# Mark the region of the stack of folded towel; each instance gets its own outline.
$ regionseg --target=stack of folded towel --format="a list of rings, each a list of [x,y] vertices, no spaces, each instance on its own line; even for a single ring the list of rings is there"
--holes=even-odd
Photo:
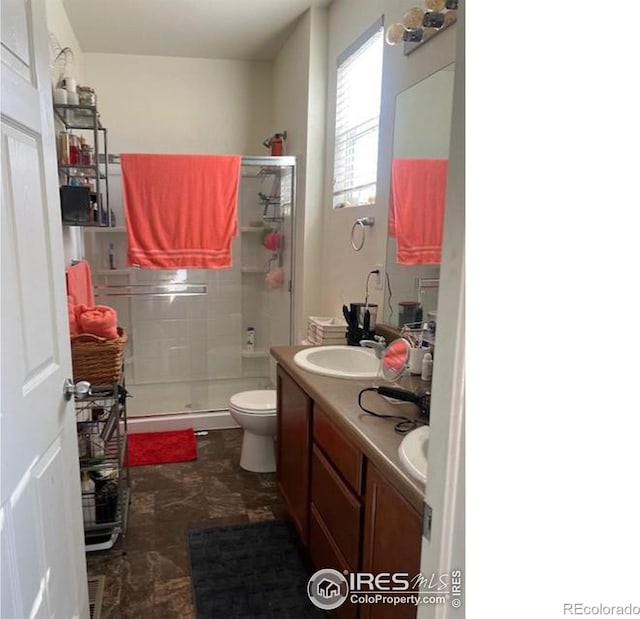
[[[347,326],[346,321],[340,318],[330,317],[315,317],[311,316],[308,320],[307,340],[312,344],[317,345],[346,345],[346,332]]]
[[[115,339],[119,337],[117,329],[117,313],[113,308],[101,305],[95,305],[94,301],[93,288],[89,263],[84,259],[67,269],[67,283],[68,295],[67,300],[70,335],[91,334],[109,340]]]
[[[117,313],[113,308],[101,305],[91,306],[81,305],[74,305],[70,296],[68,302],[69,326],[71,335],[86,334],[91,334],[109,340],[118,338],[117,323]]]

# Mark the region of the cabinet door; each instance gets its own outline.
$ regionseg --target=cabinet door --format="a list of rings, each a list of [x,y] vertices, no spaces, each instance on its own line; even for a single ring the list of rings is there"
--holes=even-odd
[[[284,498],[290,515],[306,548],[308,541],[310,476],[311,424],[312,401],[290,376],[278,366],[277,387],[277,478],[280,491]]]
[[[419,572],[422,534],[422,517],[380,474],[369,461],[366,476],[366,491],[363,559],[363,571],[376,574],[382,572],[407,572],[411,578]],[[361,619],[380,619],[387,618],[400,619],[416,617],[417,608],[411,605],[376,604],[378,605],[362,605],[361,610]]]

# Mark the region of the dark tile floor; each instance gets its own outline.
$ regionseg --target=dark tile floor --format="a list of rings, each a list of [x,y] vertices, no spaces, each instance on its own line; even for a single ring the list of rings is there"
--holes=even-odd
[[[185,619],[195,617],[192,598],[186,533],[188,529],[269,519],[284,516],[284,507],[276,487],[275,474],[256,474],[239,469],[239,462],[242,433],[240,429],[210,431],[206,436],[198,437],[198,459],[193,462],[136,467],[131,468],[132,489],[128,528],[124,542],[125,553],[88,553],[87,558],[89,576],[105,574],[106,581],[102,619],[147,618]],[[116,549],[123,547],[118,542]]]

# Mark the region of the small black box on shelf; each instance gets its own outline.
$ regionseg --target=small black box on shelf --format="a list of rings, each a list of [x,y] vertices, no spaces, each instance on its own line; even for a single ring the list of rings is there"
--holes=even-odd
[[[93,215],[91,205],[91,195],[88,187],[69,186],[65,185],[60,187],[60,197],[63,223],[81,225],[93,222]]]

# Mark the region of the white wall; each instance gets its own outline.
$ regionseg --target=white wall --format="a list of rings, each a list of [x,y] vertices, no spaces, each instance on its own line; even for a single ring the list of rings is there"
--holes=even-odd
[[[363,300],[367,274],[376,264],[386,262],[388,202],[393,144],[395,101],[397,94],[455,60],[455,25],[443,32],[408,56],[404,56],[401,45],[393,47],[384,44],[383,85],[380,125],[377,198],[376,205],[335,210],[331,208],[331,197],[335,119],[336,57],[380,16],[384,14],[385,26],[401,20],[409,5],[403,0],[335,0],[329,10],[328,80],[325,174],[323,198],[323,218],[322,289],[323,313],[341,315],[340,308],[343,302]],[[350,231],[355,218],[374,215],[376,222],[375,227],[367,229],[366,244],[361,252],[355,252],[350,246]],[[370,292],[370,302],[382,303],[382,292]]]
[[[335,112],[337,57],[342,52],[377,19],[384,13],[384,0],[336,0],[329,8],[329,35],[327,63],[328,67],[326,144],[323,201],[322,297],[324,315],[342,316],[341,305],[346,303],[364,300],[366,275],[377,263],[383,263],[386,246],[387,226],[379,203],[374,206],[332,209],[332,200]],[[364,216],[375,216],[377,225],[367,229],[365,247],[358,254],[351,248],[350,237],[351,228],[355,219]],[[369,298],[372,303],[380,303],[381,297],[375,293]]]
[[[296,342],[301,341],[306,331],[306,320],[309,315],[317,315],[320,311],[320,289],[317,274],[319,270],[322,248],[322,192],[324,161],[326,78],[327,9],[314,7],[304,14],[276,58],[274,64],[274,129],[279,130],[287,129],[286,153],[297,156],[298,172],[297,196],[296,253],[294,300],[294,330]]]
[[[47,29],[49,33],[54,35],[61,47],[70,47],[73,52],[73,61],[67,65],[67,73],[76,78],[77,82],[83,85],[84,75],[84,56],[77,39],[72,29],[66,12],[61,0],[46,0]],[[75,227],[63,226],[63,238],[65,265],[70,266],[72,260],[81,259],[84,254],[84,246],[81,228]],[[56,132],[63,127],[56,123]],[[52,73],[52,81],[58,78]]]
[[[109,132],[109,150],[113,153],[125,152],[239,154],[267,154],[261,142],[271,131],[272,102],[271,81],[271,63],[263,62],[91,53],[85,55],[86,81],[95,88],[102,120]]]
[[[46,0],[47,27],[49,32],[55,36],[61,47],[71,47],[74,59],[72,63],[68,65],[68,71],[71,76],[75,77],[79,84],[83,84],[84,74],[84,54],[77,39],[69,21],[66,11],[61,0]]]

